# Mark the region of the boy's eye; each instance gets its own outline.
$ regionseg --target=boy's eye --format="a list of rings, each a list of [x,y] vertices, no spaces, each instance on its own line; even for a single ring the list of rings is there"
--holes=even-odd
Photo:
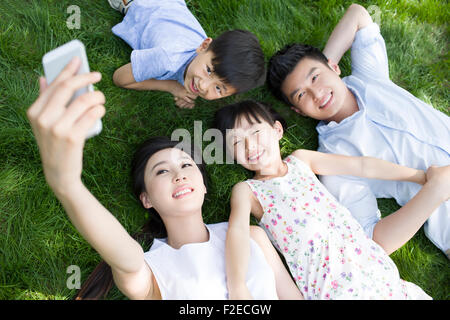
[[[297,100],[300,100],[304,94],[304,92],[303,92],[298,95]]]
[[[221,94],[221,90],[220,86],[216,86],[216,91],[220,94]]]
[[[182,168],[189,167],[190,167],[193,165],[189,163],[186,163],[182,165]]]
[[[164,169],[157,171],[156,175],[159,175],[164,173],[168,171]]]
[[[208,66],[206,66],[206,68],[208,75],[211,75],[212,73],[212,71],[210,67]]]
[[[312,82],[314,82],[318,77],[318,75],[316,75],[312,78]]]

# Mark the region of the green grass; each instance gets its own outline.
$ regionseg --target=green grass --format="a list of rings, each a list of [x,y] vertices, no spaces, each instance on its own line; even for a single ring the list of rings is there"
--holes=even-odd
[[[281,142],[284,155],[298,148],[316,149],[317,145],[316,121],[298,116],[272,97],[264,86],[241,96],[209,102],[198,99],[194,110],[181,110],[175,107],[169,94],[154,92],[137,92],[114,87],[111,77],[115,69],[129,61],[130,48],[111,33],[111,27],[122,20],[121,14],[110,9],[106,1],[22,1],[2,0],[0,4],[0,139],[0,299],[69,299],[76,292],[66,288],[66,268],[72,264],[80,266],[84,281],[101,258],[81,237],[68,220],[62,207],[46,184],[42,171],[38,150],[25,114],[27,109],[38,95],[37,77],[42,74],[41,58],[48,51],[74,38],[85,42],[91,69],[103,73],[103,79],[96,87],[105,93],[107,113],[103,120],[104,129],[101,135],[87,142],[84,153],[84,182],[91,191],[118,219],[130,233],[138,230],[144,221],[144,213],[131,194],[129,174],[131,155],[138,143],[151,136],[170,135],[175,128],[186,128],[193,134],[194,120],[203,120],[203,132],[209,127],[215,110],[228,103],[250,97],[270,102],[286,118],[290,128]],[[438,0],[410,1],[409,0],[362,2],[366,7],[375,3],[380,8],[381,30],[386,41],[390,65],[390,76],[397,84],[449,115],[449,67],[448,38],[449,4]],[[260,39],[267,58],[288,42],[307,42],[322,48],[333,28],[351,1],[245,0],[186,1],[210,37],[215,37],[227,29],[242,28],[254,32]],[[448,260],[424,235],[422,229],[412,240],[392,255],[403,279],[416,283],[435,299],[449,299],[450,270]],[[226,221],[231,187],[250,175],[238,166],[208,165],[211,183],[204,209],[204,218],[207,223]],[[81,8],[81,28],[71,30],[66,27],[67,7],[74,4]],[[399,208],[392,199],[378,200],[384,216]],[[350,74],[350,58],[346,53],[341,64],[344,75]],[[115,288],[107,298],[124,299],[123,295]]]

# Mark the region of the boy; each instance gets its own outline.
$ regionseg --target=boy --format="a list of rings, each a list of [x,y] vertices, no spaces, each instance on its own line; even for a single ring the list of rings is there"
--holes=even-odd
[[[389,80],[388,62],[385,44],[377,24],[373,23],[367,11],[360,5],[352,4],[333,31],[323,52],[311,46],[296,44],[287,46],[274,55],[269,62],[268,83],[273,93],[298,113],[321,121],[317,126],[319,145],[318,151],[357,156],[372,156],[403,165],[424,170],[432,165],[442,166],[450,164],[450,118],[412,95]],[[429,218],[404,216],[400,211],[381,219],[376,198],[394,198],[401,207],[418,192],[420,186],[412,183],[372,180],[343,176],[329,176],[320,178],[325,185],[342,204],[348,208],[363,227],[367,235],[375,240],[389,253],[400,247],[416,233],[423,223],[426,236],[450,258],[450,201],[444,202]],[[338,61],[351,46],[352,75],[341,79]]]
[[[266,74],[264,56],[258,40],[255,35],[247,31],[235,30],[225,32],[214,40],[208,37],[183,0],[166,0],[162,1],[148,0],[108,0],[113,8],[125,14],[123,21],[112,28],[113,33],[123,39],[134,49],[131,54],[131,62],[117,69],[113,76],[114,83],[121,87],[138,90],[156,90],[169,92],[173,95],[176,105],[182,108],[192,108],[197,95],[208,100],[218,99],[250,90],[264,83]]]

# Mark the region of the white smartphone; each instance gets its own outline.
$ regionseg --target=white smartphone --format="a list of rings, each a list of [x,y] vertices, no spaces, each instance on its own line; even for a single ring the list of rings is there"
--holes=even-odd
[[[74,57],[78,56],[81,60],[81,64],[77,74],[90,73],[85,47],[81,41],[77,40],[73,40],[47,53],[43,56],[42,61],[47,84],[50,85],[64,68]],[[99,134],[102,129],[102,123],[100,118],[89,131],[86,138],[87,139]],[[68,105],[79,96],[83,94],[94,90],[92,84],[88,86],[77,90],[69,102]]]

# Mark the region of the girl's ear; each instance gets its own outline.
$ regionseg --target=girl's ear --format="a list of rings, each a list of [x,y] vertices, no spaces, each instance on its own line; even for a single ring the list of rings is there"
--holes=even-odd
[[[152,205],[149,198],[147,193],[146,192],[142,192],[140,195],[140,199],[144,207],[144,208],[149,209],[153,206]]]
[[[197,54],[201,52],[205,52],[209,47],[209,46],[213,40],[213,39],[209,37],[205,39],[196,50]]]
[[[276,120],[273,126],[274,130],[275,129],[277,136],[278,140],[280,140],[283,136],[284,132],[282,124],[277,120]]]

